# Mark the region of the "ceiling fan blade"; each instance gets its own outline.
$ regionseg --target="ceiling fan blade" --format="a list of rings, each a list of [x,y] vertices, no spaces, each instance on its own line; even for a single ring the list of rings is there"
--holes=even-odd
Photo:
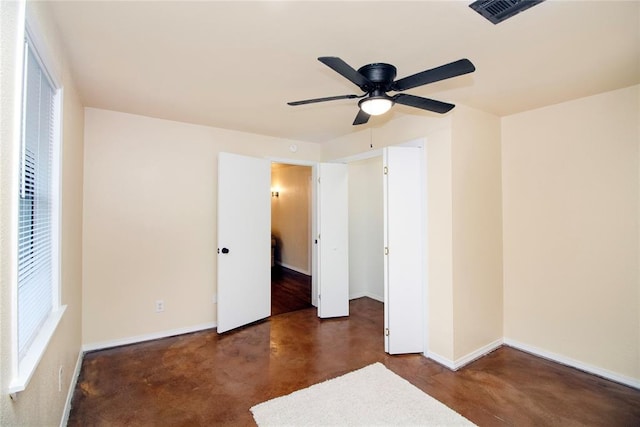
[[[416,96],[407,94],[398,94],[393,97],[393,99],[396,103],[405,105],[426,110],[443,114],[449,111],[455,107],[455,105],[431,99]]]
[[[475,71],[475,66],[467,59],[462,59],[457,61],[456,61],[403,78],[396,81],[392,85],[391,90],[398,91],[402,91],[423,85],[469,73]]]
[[[373,87],[373,83],[341,59],[337,57],[319,57],[318,60],[346,78],[366,92],[369,91],[365,88]]]
[[[353,123],[353,125],[358,125],[367,123],[370,117],[371,116],[363,111],[364,110],[359,109],[358,113]]]
[[[286,103],[291,106],[303,105],[306,104],[337,100],[358,98],[362,96],[351,94],[349,95],[344,95],[327,97],[311,99],[291,102]]]

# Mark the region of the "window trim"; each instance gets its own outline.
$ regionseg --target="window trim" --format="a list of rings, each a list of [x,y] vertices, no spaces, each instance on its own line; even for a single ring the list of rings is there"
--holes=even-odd
[[[12,259],[15,264],[12,285],[12,378],[8,388],[11,395],[25,390],[41,360],[66,310],[66,306],[61,304],[61,204],[62,190],[61,181],[62,159],[62,121],[63,89],[59,82],[45,44],[29,14],[25,13],[24,37],[21,38],[22,51],[18,59],[22,66],[19,89],[20,97],[19,138],[16,142],[17,147],[21,147],[24,133],[24,99],[26,56],[27,49],[31,49],[41,68],[54,90],[53,116],[54,114],[51,181],[54,188],[51,227],[53,244],[52,249],[52,308],[41,327],[21,359],[19,354],[18,343],[18,293],[17,256],[18,246],[17,241],[19,192],[15,192],[12,225]],[[18,166],[14,172],[17,179],[16,184],[20,182],[20,170]],[[17,148],[17,163],[19,166],[21,149]]]

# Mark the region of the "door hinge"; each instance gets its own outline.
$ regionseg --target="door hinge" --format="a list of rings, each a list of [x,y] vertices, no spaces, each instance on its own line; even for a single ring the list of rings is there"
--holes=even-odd
[[[385,328],[385,336],[389,336],[390,335],[389,328]]]
[[[318,294],[318,300],[321,300],[321,296],[322,295]]]
[[[388,175],[388,168],[389,167],[385,166],[384,165],[383,170],[384,175]]]
[[[384,255],[388,255],[389,254],[389,250],[388,247],[385,247],[384,250]]]

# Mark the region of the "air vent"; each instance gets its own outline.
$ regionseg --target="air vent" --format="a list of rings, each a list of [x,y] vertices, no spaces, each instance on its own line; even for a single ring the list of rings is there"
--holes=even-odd
[[[494,24],[501,22],[527,9],[540,3],[545,0],[477,0],[469,6]]]

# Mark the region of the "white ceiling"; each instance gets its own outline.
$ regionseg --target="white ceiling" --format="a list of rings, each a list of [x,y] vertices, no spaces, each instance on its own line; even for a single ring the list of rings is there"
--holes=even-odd
[[[320,56],[338,56],[355,68],[377,61],[396,65],[399,78],[462,58],[468,58],[476,65],[476,72],[405,92],[474,107],[502,116],[640,83],[640,1],[572,1],[548,0],[495,26],[468,7],[470,1],[352,1],[348,2],[328,1],[233,1],[51,2],[50,6],[61,31],[76,83],[87,106],[298,140],[321,142],[371,126],[379,126],[396,115],[434,115],[397,104],[388,115],[372,118],[367,125],[352,126],[358,100],[344,100],[293,107],[285,105],[288,101],[361,92],[352,83],[316,60]]]

